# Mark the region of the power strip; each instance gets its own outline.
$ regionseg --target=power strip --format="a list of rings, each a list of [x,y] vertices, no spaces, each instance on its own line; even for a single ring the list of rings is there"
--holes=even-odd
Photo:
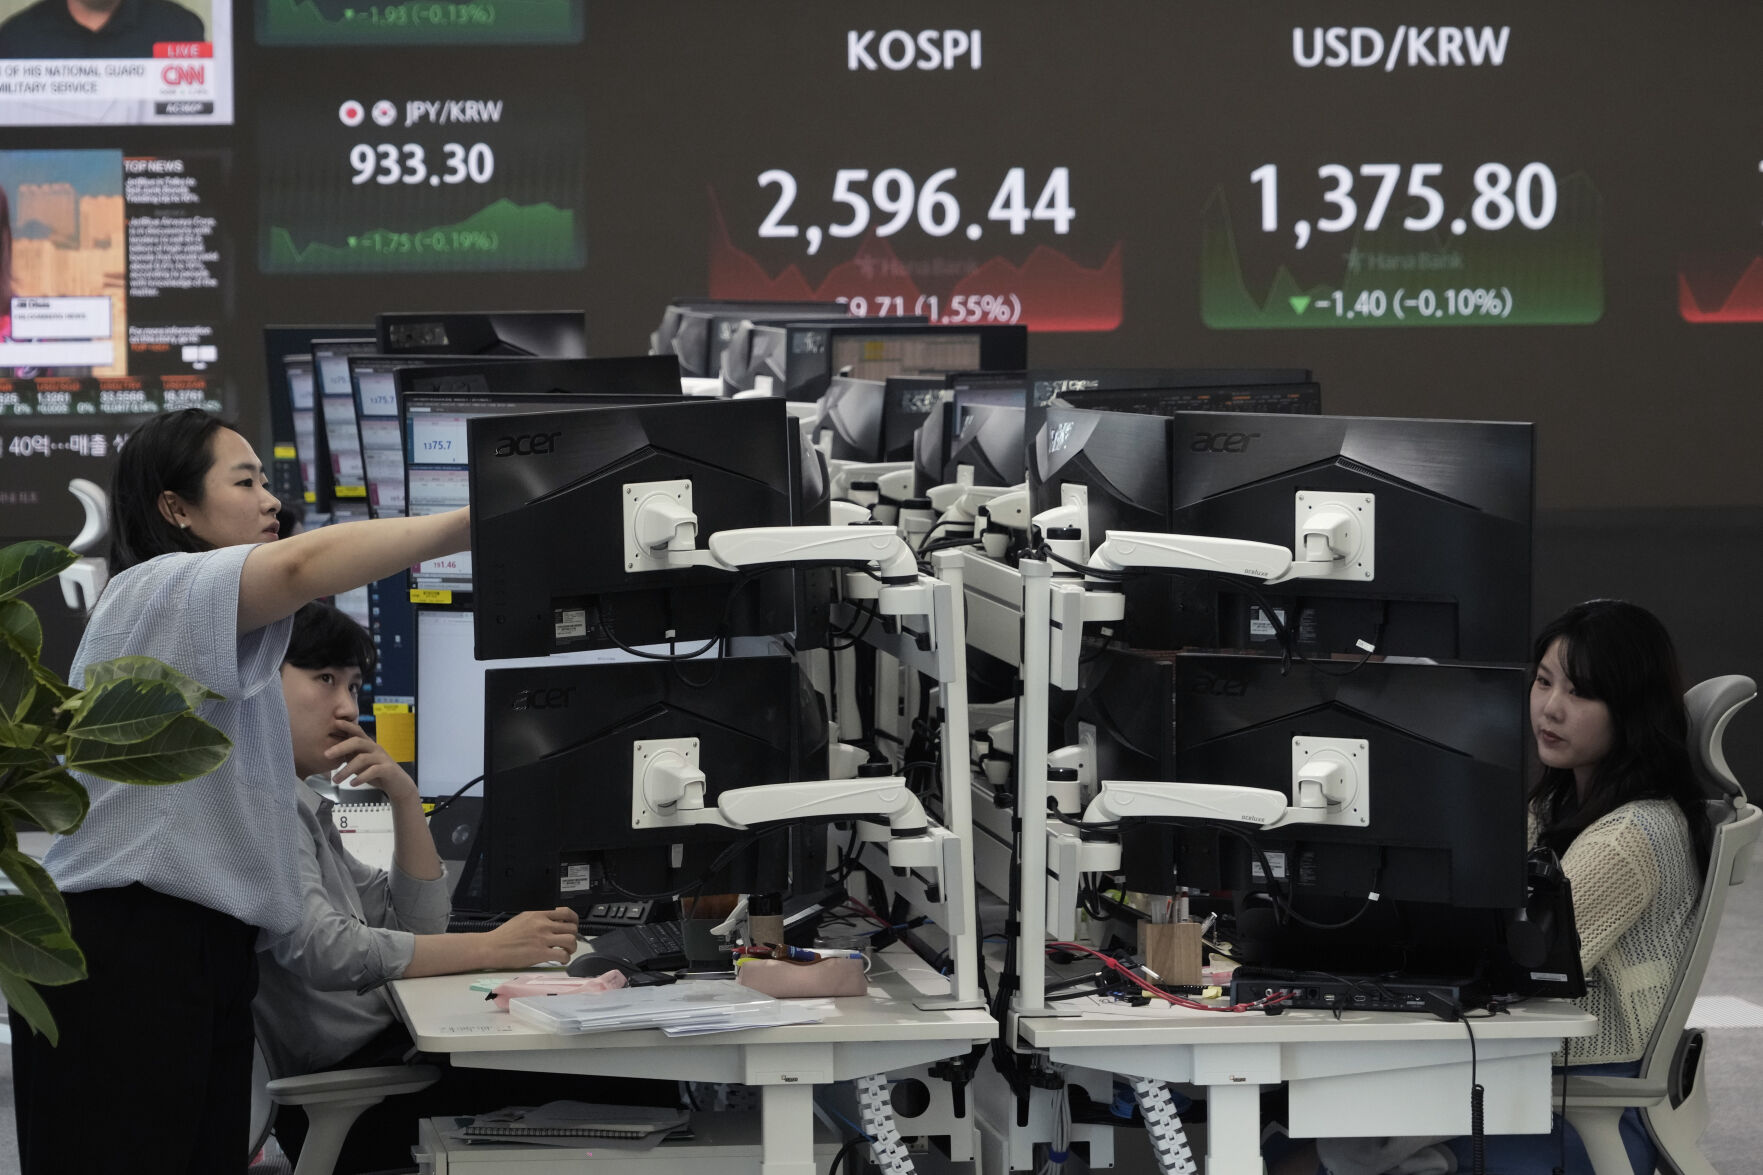
[[[1423,1013],[1455,1020],[1460,1008],[1485,1003],[1485,994],[1470,982],[1416,976],[1394,977],[1351,976],[1243,967],[1238,969],[1232,978],[1230,996],[1233,1004],[1278,998],[1277,1007],[1298,1009],[1349,1010]]]

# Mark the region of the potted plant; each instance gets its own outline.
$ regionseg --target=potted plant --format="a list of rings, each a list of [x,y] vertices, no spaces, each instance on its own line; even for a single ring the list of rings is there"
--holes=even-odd
[[[58,1030],[36,987],[70,983],[86,977],[84,958],[73,937],[65,904],[45,868],[18,848],[18,825],[27,823],[54,834],[77,830],[89,809],[88,795],[71,770],[128,784],[165,785],[202,776],[223,763],[232,748],[228,737],[194,713],[204,701],[221,697],[197,681],[152,658],[131,656],[86,666],[82,688],[73,688],[40,662],[44,634],[35,611],[18,596],[31,587],[51,579],[78,557],[73,551],[51,542],[27,541],[0,549],[0,868],[18,892],[0,894],[0,996],[54,1043]]]

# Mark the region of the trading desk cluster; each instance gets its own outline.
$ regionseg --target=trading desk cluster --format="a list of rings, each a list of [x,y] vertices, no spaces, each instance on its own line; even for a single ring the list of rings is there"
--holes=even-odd
[[[765,1171],[816,1170],[807,1122],[812,1086],[840,1113],[837,1083],[852,1077],[877,1162],[903,1171],[915,1161],[900,1136],[938,1139],[919,1165],[977,1161],[988,1172],[1060,1166],[1076,1145],[1091,1166],[1111,1166],[1116,1125],[1142,1121],[1166,1170],[1184,1170],[1186,1101],[1209,1100],[1211,1171],[1259,1170],[1259,1088],[1290,1085],[1294,1133],[1468,1133],[1468,1066],[1493,1090],[1488,1131],[1545,1131],[1549,1053],[1590,1028],[1542,957],[1515,957],[1507,930],[1528,903],[1523,805],[1534,439],[1529,424],[1327,416],[1307,370],[1035,369],[1024,328],[849,318],[842,304],[701,302],[669,305],[645,358],[589,359],[581,315],[382,315],[376,325],[269,328],[278,479],[307,524],[472,505],[471,553],[422,565],[340,604],[371,626],[381,655],[370,703],[380,741],[414,763],[443,855],[463,861],[453,905],[462,919],[568,904],[652,968],[688,960],[705,894],[748,895],[721,929],[769,948],[776,903],[820,909],[777,947],[837,938],[873,958],[868,997],[833,998],[818,1022],[635,1048],[628,1033],[571,1040],[466,1023],[461,980],[402,980],[394,987],[418,1042],[480,1066],[667,1076],[686,1063],[765,1091]],[[1455,1016],[1517,996],[1539,997],[1486,1030],[1478,1057]]]

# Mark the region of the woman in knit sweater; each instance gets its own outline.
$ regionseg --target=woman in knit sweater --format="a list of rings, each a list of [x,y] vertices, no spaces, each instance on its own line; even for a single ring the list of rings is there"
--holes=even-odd
[[[1682,676],[1671,639],[1658,619],[1636,604],[1598,599],[1574,606],[1538,634],[1529,711],[1542,772],[1529,797],[1533,841],[1558,853],[1570,882],[1588,993],[1579,1003],[1599,1018],[1593,1036],[1573,1042],[1564,1060],[1579,1072],[1633,1076],[1690,944],[1692,921],[1713,836],[1691,766]],[[1329,1175],[1442,1172],[1469,1169],[1469,1139],[1323,1139],[1316,1150]],[[1486,1170],[1504,1175],[1549,1175],[1562,1161],[1561,1119],[1551,1134],[1488,1136]],[[1635,1110],[1623,1115],[1621,1134],[1636,1175],[1653,1175],[1656,1155]],[[1566,1130],[1566,1175],[1591,1175],[1590,1163],[1575,1132]]]

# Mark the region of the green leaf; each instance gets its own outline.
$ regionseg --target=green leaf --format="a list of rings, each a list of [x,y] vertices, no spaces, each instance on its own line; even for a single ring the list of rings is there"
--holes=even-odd
[[[35,674],[39,688],[61,700],[71,698],[78,692],[68,685],[56,674],[39,663],[36,667]]]
[[[9,1008],[18,1011],[33,1029],[47,1038],[51,1046],[58,1045],[58,1029],[46,1004],[34,986],[22,978],[0,971],[0,992]]]
[[[33,660],[25,655],[10,639],[0,639],[0,736],[16,724],[23,721],[37,692]],[[14,742],[13,738],[5,738],[8,743]]]
[[[133,678],[166,682],[178,689],[193,711],[205,700],[218,700],[224,697],[178,670],[151,657],[139,656],[125,656],[86,667],[84,687],[88,691],[107,682],[125,678]]]
[[[89,799],[85,788],[70,775],[57,767],[47,772],[17,780],[0,791],[0,808],[16,813],[46,832],[64,834],[74,831],[80,826],[89,808]]]
[[[34,900],[20,895],[0,895],[0,970],[37,984],[59,985],[74,982],[85,977],[85,959],[66,929]]]
[[[186,713],[189,709],[183,696],[175,686],[165,681],[152,681],[140,678],[122,678],[84,691],[66,732],[73,737],[117,744],[132,744],[148,738],[162,730],[177,716]]]
[[[0,853],[0,867],[23,895],[35,901],[71,933],[71,926],[63,899],[50,875],[41,864],[14,848]]]
[[[23,738],[16,740],[23,745],[14,746],[12,737],[8,735],[6,742],[0,745],[0,770],[20,766],[33,767],[40,764],[46,766],[52,762],[52,756],[36,747]],[[14,732],[19,728],[13,727]]]
[[[17,642],[21,649],[34,659],[41,656],[43,632],[35,610],[26,601],[15,599],[0,599],[0,631],[8,634]]]
[[[152,737],[127,746],[75,738],[68,743],[67,766],[105,779],[134,784],[167,784],[195,778],[213,771],[225,761],[232,745],[227,736],[205,721],[190,715],[181,715]]]
[[[77,553],[58,544],[35,540],[14,544],[0,549],[0,599],[11,599],[29,588],[54,577],[57,573],[77,560]]]

